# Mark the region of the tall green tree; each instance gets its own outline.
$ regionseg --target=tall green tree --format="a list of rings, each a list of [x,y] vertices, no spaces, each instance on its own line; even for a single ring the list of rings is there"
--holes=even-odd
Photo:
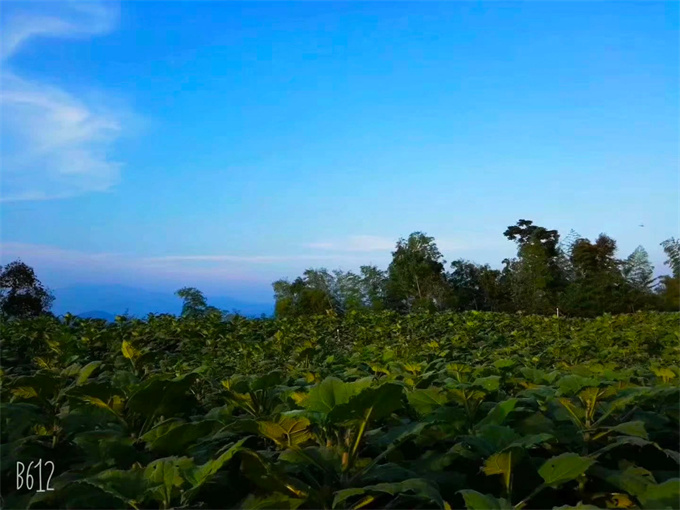
[[[190,287],[184,287],[175,292],[175,295],[179,297],[183,300],[182,312],[181,313],[182,317],[191,318],[197,318],[204,317],[211,313],[222,313],[216,308],[208,305],[205,297],[201,291],[196,288]]]
[[[360,266],[362,300],[366,308],[375,311],[383,310],[386,306],[387,288],[387,275],[386,271],[380,270],[377,266],[371,265]]]
[[[445,308],[448,297],[448,288],[445,276],[444,266],[445,262],[433,238],[421,232],[414,232],[406,239],[400,238],[392,255],[392,261],[388,267],[387,300],[389,307],[401,311],[409,312],[413,310],[435,310]]]
[[[660,243],[667,257],[665,264],[669,266],[672,272],[672,276],[675,278],[680,278],[680,239],[676,239],[672,237]]]
[[[304,284],[301,278],[297,278],[294,282],[290,282],[285,279],[278,280],[272,283],[275,301],[275,316],[278,317],[296,316],[296,306],[299,293]]]
[[[535,224],[529,220],[522,219],[505,229],[504,236],[517,244],[517,257],[503,260],[502,271],[461,259],[451,263],[449,273],[444,270],[445,262],[433,238],[421,232],[414,232],[407,238],[398,239],[389,267],[384,271],[375,266],[361,266],[360,272],[319,269],[309,269],[293,281],[279,280],[273,284],[276,300],[276,315],[281,317],[389,309],[406,313],[416,310],[461,310],[521,311],[538,314],[554,314],[557,307],[569,316],[595,316],[606,312],[621,313],[644,309],[677,310],[680,306],[680,241],[671,238],[662,243],[673,275],[660,278],[658,286],[654,289],[653,269],[646,251],[640,246],[624,261],[616,258],[616,241],[603,233],[593,242],[572,231],[562,240],[558,232]]]
[[[286,280],[275,281],[273,285],[276,303],[275,309],[277,317],[287,317],[324,314],[330,312],[341,315],[351,311],[381,310],[385,307],[386,285],[386,273],[375,266],[361,266],[359,275],[352,271],[335,270],[330,272],[323,268],[319,269],[309,269],[291,283]]]
[[[518,250],[516,259],[507,261],[505,269],[505,279],[509,286],[515,308],[530,313],[553,313],[559,302],[559,296],[566,283],[560,267],[559,235],[557,230],[550,230],[534,224],[529,220],[520,219],[516,225],[509,226],[504,233],[505,237],[516,243]]]
[[[0,266],[0,313],[6,317],[27,318],[48,314],[54,299],[50,291],[40,282],[32,268],[20,260],[15,260],[4,267]]]
[[[661,244],[667,257],[665,265],[669,266],[672,272],[671,276],[663,276],[660,280],[660,284],[657,290],[661,303],[661,307],[665,310],[670,311],[680,311],[680,241],[672,237],[662,242]]]
[[[323,308],[324,314],[327,310],[337,313],[341,310],[341,304],[338,299],[338,290],[336,277],[325,268],[307,269],[303,274],[305,285],[308,290],[304,297],[309,299],[310,303],[308,306],[314,304],[313,308]],[[315,304],[319,301],[319,305]]]
[[[451,302],[452,308],[462,311],[467,310],[500,311],[503,307],[503,291],[501,285],[501,271],[492,269],[488,265],[481,265],[462,259],[451,262],[451,270],[446,277],[451,289],[452,297]]]
[[[616,241],[605,234],[601,234],[594,243],[585,238],[579,239],[573,244],[570,259],[574,273],[574,279],[570,284],[565,302],[565,307],[570,314],[589,316],[599,315],[603,313],[619,313],[627,311],[625,303],[626,281],[622,273],[623,262],[616,258]]]
[[[303,277],[298,277],[292,283],[285,280],[279,280],[273,283],[276,303],[275,308],[276,317],[296,317],[310,315],[320,315],[331,311],[336,313],[339,308],[339,304],[335,297],[337,293],[334,276],[325,269],[309,269],[304,272]]]
[[[638,246],[622,263],[622,273],[627,285],[626,292],[626,302],[630,312],[642,309],[649,309],[655,306],[656,297],[653,291],[655,279],[653,275],[654,269],[649,259],[648,253],[642,246]]]
[[[649,259],[648,253],[642,246],[638,246],[624,262],[622,268],[623,274],[627,281],[632,287],[641,291],[649,291],[654,281],[653,273],[654,269]]]
[[[334,279],[334,295],[340,313],[344,313],[352,311],[358,311],[365,308],[362,285],[362,280],[361,276],[351,271],[344,272],[339,270],[333,271]]]

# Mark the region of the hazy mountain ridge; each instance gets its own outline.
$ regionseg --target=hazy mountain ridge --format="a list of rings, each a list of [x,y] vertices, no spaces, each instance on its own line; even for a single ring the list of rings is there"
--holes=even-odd
[[[66,313],[82,316],[91,316],[95,318],[103,318],[107,315],[113,316],[127,314],[138,317],[144,317],[150,313],[159,314],[166,313],[177,315],[181,314],[182,300],[170,292],[151,291],[144,289],[119,285],[102,285],[89,284],[85,285],[75,285],[53,290],[55,300],[51,311],[56,315],[62,315]],[[208,304],[222,310],[230,311],[238,311],[244,315],[249,316],[272,315],[274,307],[274,303],[257,303],[242,301],[226,296],[206,296]]]

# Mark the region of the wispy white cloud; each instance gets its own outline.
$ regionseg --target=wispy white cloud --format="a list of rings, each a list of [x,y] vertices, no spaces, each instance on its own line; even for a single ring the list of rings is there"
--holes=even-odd
[[[323,250],[329,250],[345,252],[359,252],[388,251],[394,249],[396,241],[390,238],[368,235],[357,235],[350,236],[344,240],[321,242],[310,243],[303,245],[307,248]]]
[[[302,246],[309,249],[339,252],[381,252],[385,253],[393,251],[398,239],[367,235],[354,235],[342,240],[308,243]],[[454,255],[458,253],[503,247],[508,242],[501,238],[470,233],[464,237],[456,238],[435,238],[435,242],[442,253]]]
[[[111,99],[100,93],[95,101],[76,97],[68,92],[43,82],[22,78],[12,67],[12,61],[26,45],[39,38],[80,38],[106,34],[116,26],[119,14],[119,5],[115,2],[92,2],[69,1],[39,4],[49,12],[38,13],[31,2],[6,5],[0,35],[2,41],[0,88],[1,121],[2,185],[0,197],[1,201],[42,200],[69,197],[92,191],[106,191],[119,182],[121,163],[111,157],[112,145],[123,132],[126,114],[116,105],[109,104]]]
[[[100,281],[109,277],[114,281],[137,278],[154,279],[196,280],[217,279],[224,281],[257,281],[258,277],[254,272],[248,271],[244,264],[236,265],[232,264],[215,267],[199,267],[183,264],[181,260],[170,260],[163,262],[163,257],[159,258],[140,257],[122,253],[90,253],[77,250],[65,249],[54,246],[12,242],[0,243],[0,263],[6,263],[19,258],[32,267],[39,268],[53,273],[57,271],[66,275],[67,279],[75,281],[90,280]]]
[[[176,255],[146,258],[146,262],[237,262],[257,264],[267,264],[284,262],[303,261],[327,261],[354,260],[359,258],[345,255],[332,255],[304,254],[302,255],[254,255],[250,256],[230,255]]]
[[[14,5],[6,4],[5,22],[0,39],[2,45],[0,53],[4,61],[15,53],[32,38],[43,37],[79,38],[107,33],[115,28],[119,18],[119,3],[112,1],[95,1],[68,0],[64,1],[53,1],[39,6],[45,12],[37,13],[35,5],[25,1],[17,10],[13,10]]]
[[[183,276],[209,276],[233,277],[239,279],[255,277],[256,272],[250,269],[254,266],[292,262],[320,262],[324,261],[345,262],[359,261],[360,257],[348,255],[303,254],[297,255],[174,255],[155,257],[141,257],[118,253],[89,253],[50,246],[11,242],[0,243],[0,258],[4,263],[17,258],[22,258],[29,264],[46,265],[65,268],[99,272],[104,271],[142,271],[148,274]]]

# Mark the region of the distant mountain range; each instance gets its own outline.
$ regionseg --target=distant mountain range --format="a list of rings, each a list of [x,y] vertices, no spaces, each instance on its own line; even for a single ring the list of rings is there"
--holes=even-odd
[[[95,285],[89,284],[72,286],[53,290],[55,300],[51,311],[56,315],[63,315],[67,313],[84,317],[112,320],[118,315],[128,314],[137,317],[144,317],[150,313],[159,314],[166,313],[176,315],[181,314],[182,300],[170,292],[151,291],[143,289],[121,285]],[[242,301],[226,296],[206,296],[208,305],[230,312],[237,311],[243,315],[250,317],[258,317],[264,314],[268,316],[273,315],[274,303],[257,303]]]

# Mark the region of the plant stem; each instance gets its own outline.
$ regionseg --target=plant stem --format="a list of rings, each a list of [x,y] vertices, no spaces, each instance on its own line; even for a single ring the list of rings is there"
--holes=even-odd
[[[524,508],[529,500],[535,496],[545,488],[546,488],[546,484],[541,484],[531,493],[525,498],[512,508],[516,509],[514,510],[519,510],[523,508]]]

